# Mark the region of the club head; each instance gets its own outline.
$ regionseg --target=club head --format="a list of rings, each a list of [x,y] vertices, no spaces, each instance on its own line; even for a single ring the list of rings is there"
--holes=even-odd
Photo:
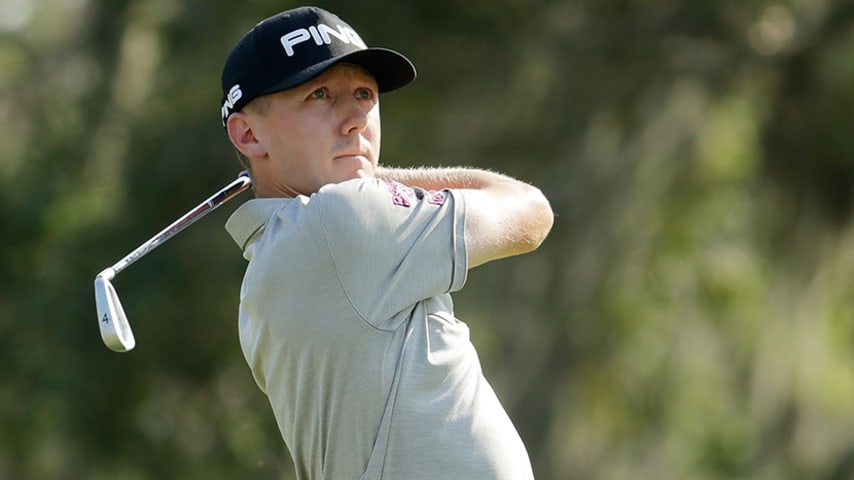
[[[96,305],[101,336],[103,341],[107,347],[116,352],[126,352],[135,348],[135,339],[120,300],[111,282],[115,275],[111,267],[96,276],[94,284]]]

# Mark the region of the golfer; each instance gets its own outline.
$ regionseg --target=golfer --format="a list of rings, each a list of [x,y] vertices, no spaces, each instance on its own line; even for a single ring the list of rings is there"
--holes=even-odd
[[[469,269],[495,259],[532,251],[540,245],[553,224],[550,204],[537,188],[499,174],[471,168],[400,169],[380,166],[380,94],[400,88],[415,79],[415,69],[406,57],[390,49],[368,48],[353,28],[330,12],[310,7],[285,11],[258,24],[239,41],[227,59],[222,76],[222,121],[229,137],[251,175],[256,196],[234,212],[225,225],[248,261],[240,295],[239,332],[241,347],[258,387],[267,394],[282,436],[292,457],[298,479],[430,480],[443,479],[531,479],[533,475],[526,448],[483,373],[466,324],[455,317],[450,293],[462,289]]]

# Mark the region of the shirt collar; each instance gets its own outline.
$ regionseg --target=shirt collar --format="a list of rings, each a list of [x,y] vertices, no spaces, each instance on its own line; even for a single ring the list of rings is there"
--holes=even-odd
[[[289,198],[265,198],[261,199],[252,199],[241,205],[238,209],[234,211],[225,224],[226,229],[233,239],[242,250],[245,250],[247,244],[254,234],[261,230],[267,223],[269,219],[273,214],[292,200]]]

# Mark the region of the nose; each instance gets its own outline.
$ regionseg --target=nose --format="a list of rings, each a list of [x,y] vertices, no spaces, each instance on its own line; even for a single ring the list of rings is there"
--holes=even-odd
[[[346,136],[356,133],[360,133],[366,129],[368,122],[369,110],[356,99],[352,99],[343,103],[341,107],[342,113],[341,133]]]

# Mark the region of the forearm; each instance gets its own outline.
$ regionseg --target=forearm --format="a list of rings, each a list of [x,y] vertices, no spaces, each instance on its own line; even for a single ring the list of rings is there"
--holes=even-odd
[[[512,178],[490,171],[467,167],[441,167],[435,168],[431,167],[411,168],[390,168],[381,166],[377,168],[376,173],[377,178],[392,180],[410,186],[423,188],[428,190],[457,189],[473,189],[477,190],[505,182],[518,182]]]

